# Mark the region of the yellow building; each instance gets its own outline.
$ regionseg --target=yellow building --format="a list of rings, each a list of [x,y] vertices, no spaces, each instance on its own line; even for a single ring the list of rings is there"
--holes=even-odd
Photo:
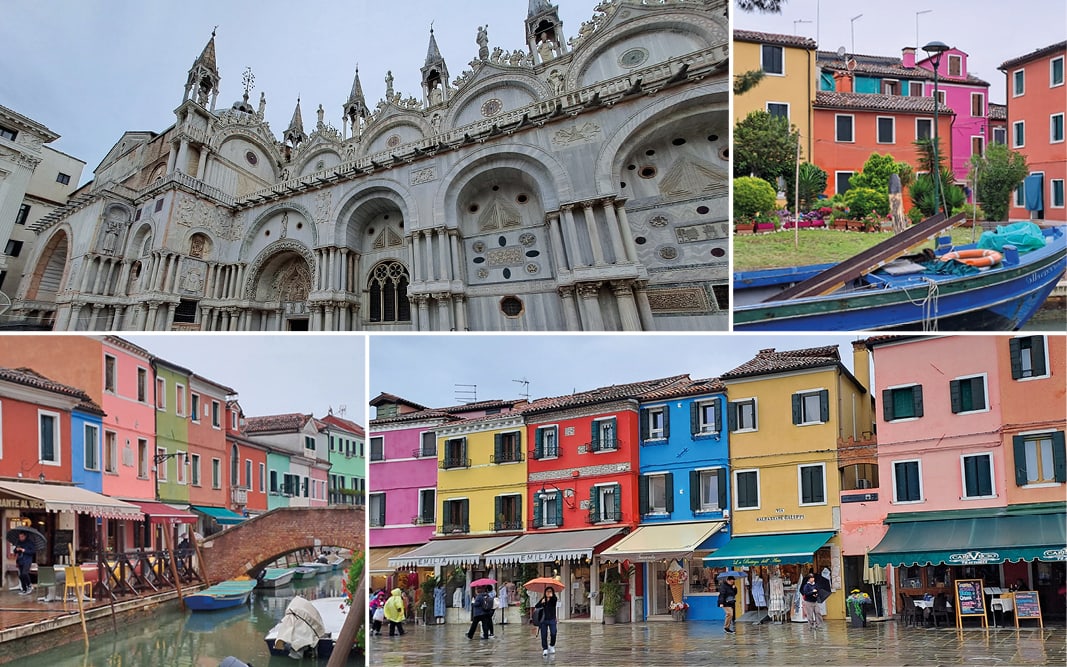
[[[844,618],[844,575],[841,549],[840,488],[838,444],[858,441],[872,432],[872,407],[866,388],[842,363],[836,345],[827,347],[788,351],[762,350],[751,360],[721,376],[727,386],[731,477],[731,541],[705,560],[708,566],[750,567],[748,582],[779,576],[788,583],[786,592],[795,592],[798,581],[809,571],[819,573],[828,568],[831,588],[837,592],[826,601],[828,618]]]
[[[813,145],[812,106],[817,91],[816,42],[806,37],[741,30],[735,30],[733,34],[732,66],[735,76],[751,71],[764,71],[764,77],[753,89],[734,97],[734,123],[744,119],[751,111],[761,110],[786,117],[801,132],[802,157],[811,162]]]

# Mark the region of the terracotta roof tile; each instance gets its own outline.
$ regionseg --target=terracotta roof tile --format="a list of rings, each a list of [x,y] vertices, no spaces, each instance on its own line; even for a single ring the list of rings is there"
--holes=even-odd
[[[735,29],[733,32],[733,41],[767,44],[772,44],[809,49],[816,49],[816,43],[813,39],[801,36]]]
[[[988,118],[991,120],[1007,120],[1007,106],[1003,104],[989,103],[988,108]]]
[[[852,57],[857,62],[853,73],[862,74],[869,74],[909,80],[934,80],[934,71],[918,66],[910,68],[903,66],[901,58],[896,56],[880,56],[857,54]],[[817,51],[816,56],[816,64],[818,68],[836,71],[847,71],[844,59],[835,52]],[[942,82],[953,83],[964,83],[981,86],[990,86],[988,82],[969,74],[965,77],[952,77],[942,74],[938,76]],[[921,58],[916,62],[922,62]]]
[[[887,112],[894,111],[906,113],[927,113],[932,114],[934,110],[934,102],[932,97],[915,97],[879,94],[817,91],[814,107],[842,109],[881,111]],[[943,103],[938,110],[943,114],[956,114],[953,110]]]
[[[642,401],[649,401],[685,397],[725,391],[726,387],[719,378],[708,378],[695,380],[684,380],[648,391],[640,395],[638,399]]]
[[[29,368],[22,367],[16,369],[0,368],[0,379],[14,383],[60,394],[81,400],[75,409],[101,415],[106,414],[102,408],[92,400],[90,396],[81,389],[54,381]]]
[[[248,434],[267,432],[286,431],[297,431],[304,427],[308,420],[313,419],[312,415],[297,413],[289,413],[287,414],[271,415],[246,418],[244,432]]]
[[[383,404],[389,404],[393,403],[402,404],[412,407],[418,410],[423,410],[428,409],[427,407],[407,400],[401,397],[386,392],[382,392],[368,403],[373,407],[376,407]]]
[[[839,351],[836,345],[778,352],[773,348],[763,349],[751,360],[725,373],[721,377],[725,380],[765,374],[817,368],[827,366],[838,366],[841,362]]]
[[[1005,61],[997,69],[1002,70],[1022,64],[1038,58],[1058,52],[1067,50],[1067,41],[1062,41],[1055,44],[1040,48],[1027,54]]]
[[[457,421],[461,418],[439,409],[426,409],[418,411],[386,417],[372,419],[370,422],[371,427],[379,426],[389,424],[439,419],[445,421]]]
[[[522,411],[526,414],[533,414],[571,408],[629,398],[635,399],[651,391],[683,382],[687,383],[692,382],[687,375],[677,375],[664,378],[641,381],[619,385],[613,385],[567,395],[534,400]]]
[[[364,429],[358,424],[352,421],[330,414],[320,420],[323,423],[330,425],[336,426],[356,435],[360,436],[365,435]]]

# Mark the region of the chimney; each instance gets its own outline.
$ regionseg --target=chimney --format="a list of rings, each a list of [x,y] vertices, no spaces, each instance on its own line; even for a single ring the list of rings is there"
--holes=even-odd
[[[915,68],[915,59],[916,49],[912,47],[904,47],[902,50],[902,66],[905,68],[911,69]]]
[[[853,93],[853,82],[851,74],[843,72],[834,72],[835,88],[835,92]]]

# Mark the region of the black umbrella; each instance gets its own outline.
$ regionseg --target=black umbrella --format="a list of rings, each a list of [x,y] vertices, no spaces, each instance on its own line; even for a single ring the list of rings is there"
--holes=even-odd
[[[13,544],[19,544],[19,533],[25,533],[28,541],[32,542],[36,551],[40,552],[45,550],[47,545],[47,540],[45,536],[35,529],[28,527],[17,527],[9,530],[6,535],[8,541]]]

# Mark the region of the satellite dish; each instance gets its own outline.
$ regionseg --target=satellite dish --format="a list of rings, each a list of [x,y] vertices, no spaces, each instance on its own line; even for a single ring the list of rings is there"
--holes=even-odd
[[[842,46],[838,48],[836,52],[839,57],[844,57],[846,53],[846,50],[844,46]]]

